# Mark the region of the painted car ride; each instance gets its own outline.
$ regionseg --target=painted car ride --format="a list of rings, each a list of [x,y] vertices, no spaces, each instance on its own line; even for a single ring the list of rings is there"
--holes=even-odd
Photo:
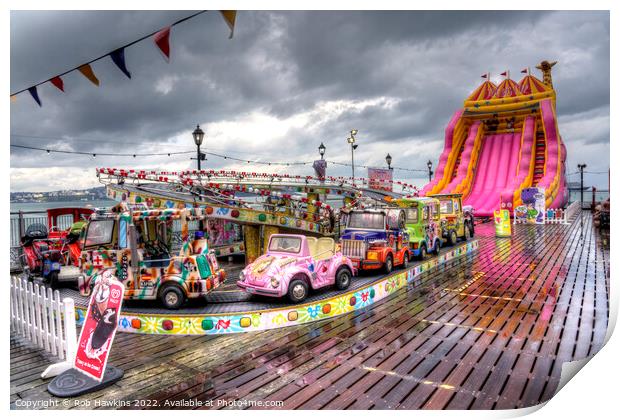
[[[424,259],[428,252],[439,253],[441,242],[440,217],[439,210],[440,203],[438,199],[427,197],[416,197],[392,200],[392,203],[404,209],[406,214],[406,229],[409,235],[409,248],[413,256]]]
[[[473,213],[469,212],[464,212],[462,202],[462,194],[438,194],[429,196],[439,200],[440,204],[440,227],[443,239],[447,241],[449,245],[455,245],[458,239],[466,240],[470,237],[474,237],[474,224]]]
[[[121,203],[109,211],[95,213],[86,227],[81,257],[81,274],[78,279],[80,293],[87,296],[91,293],[95,277],[107,270],[114,270],[116,276],[125,286],[124,300],[160,300],[167,309],[177,309],[189,298],[203,297],[221,284],[225,278],[225,271],[220,269],[214,253],[209,249],[204,231],[198,229],[192,238],[189,234],[188,222],[195,221],[202,225],[207,216],[202,208],[197,208],[131,211]],[[178,250],[172,249],[173,223],[177,219],[181,225],[181,244]]]
[[[386,208],[384,209],[376,209],[354,210],[350,211],[346,218],[346,228],[341,238],[342,253],[351,259],[355,267],[361,270],[378,269],[383,268],[384,272],[390,273],[395,266],[407,267],[411,255],[409,248],[409,237],[405,227],[405,210],[398,208]]]
[[[281,297],[286,295],[291,302],[296,303],[303,301],[308,296],[310,289],[314,290],[333,285],[340,290],[348,288],[356,272],[350,259],[344,256],[337,250],[333,238],[321,238],[307,237],[303,235],[281,234],[275,234],[270,237],[268,248],[268,252],[260,257],[240,272],[240,278],[237,285],[248,293],[267,296]]]

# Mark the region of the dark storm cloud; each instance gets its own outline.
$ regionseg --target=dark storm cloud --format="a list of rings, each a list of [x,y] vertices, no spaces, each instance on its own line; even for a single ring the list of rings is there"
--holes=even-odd
[[[561,131],[569,151],[594,160],[609,147],[609,13],[603,12],[239,12],[234,40],[227,40],[228,30],[218,13],[208,12],[172,29],[172,61],[167,65],[149,39],[128,49],[125,54],[132,79],[127,79],[107,57],[92,66],[102,83],[98,89],[77,72],[64,76],[66,94],[47,84],[38,89],[44,106],[40,109],[25,92],[11,106],[11,133],[67,139],[63,141],[12,137],[14,143],[76,150],[137,152],[193,149],[190,133],[197,122],[207,127],[207,146],[256,160],[314,160],[318,143],[325,142],[330,159],[346,161],[350,158],[346,137],[351,128],[360,129],[358,162],[383,166],[383,156],[389,150],[398,166],[418,168],[429,158],[435,161],[441,150],[445,125],[467,95],[480,83],[479,75],[489,70],[495,75],[509,68],[516,80],[522,67],[534,67],[541,59],[560,60],[553,72]],[[11,91],[17,90],[61,72],[188,15],[190,11],[120,12],[11,12]],[[12,149],[11,168],[23,168],[22,175],[37,168],[57,167],[91,168],[98,164],[113,166],[132,165],[135,159],[97,159],[68,155],[47,155]],[[241,131],[226,143],[208,143],[218,123],[232,122],[235,130],[262,116],[275,119],[257,127],[271,129],[282,122],[283,126],[270,142],[256,140],[266,133]],[[15,174],[11,187],[14,191],[32,187]],[[209,166],[230,167],[230,162],[211,158]],[[160,166],[173,160],[155,159],[139,163]],[[350,173],[346,167],[329,167],[337,176]],[[190,163],[188,158],[180,157],[173,161],[186,168]],[[347,104],[336,112],[326,105],[340,102]],[[416,174],[400,172],[398,178],[416,179]],[[187,140],[182,146],[174,138],[179,136]],[[571,145],[586,145],[574,151]],[[301,115],[305,123],[295,123]]]

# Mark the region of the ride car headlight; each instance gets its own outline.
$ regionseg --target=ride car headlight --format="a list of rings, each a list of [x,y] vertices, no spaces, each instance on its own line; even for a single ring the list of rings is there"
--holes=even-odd
[[[279,280],[274,277],[272,277],[271,280],[271,285],[273,288],[277,288],[278,287],[280,283]]]
[[[378,253],[373,251],[369,251],[367,254],[367,258],[370,260],[377,260],[378,258]]]
[[[240,281],[244,281],[245,277],[245,275],[243,271],[240,271],[239,276]]]

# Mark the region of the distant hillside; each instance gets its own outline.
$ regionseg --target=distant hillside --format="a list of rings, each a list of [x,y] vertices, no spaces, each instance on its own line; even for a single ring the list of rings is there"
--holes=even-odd
[[[47,192],[10,192],[10,202],[45,202],[66,201],[89,200],[87,201],[106,199],[105,187],[104,186],[80,190],[66,190]]]

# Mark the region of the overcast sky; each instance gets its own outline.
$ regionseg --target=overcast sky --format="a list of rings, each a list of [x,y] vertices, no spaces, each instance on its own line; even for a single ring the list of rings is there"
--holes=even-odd
[[[150,38],[125,50],[131,81],[107,58],[92,65],[102,85],[95,87],[77,71],[64,77],[65,94],[48,83],[38,88],[43,107],[39,108],[26,91],[11,104],[11,144],[91,152],[140,153],[194,150],[191,133],[197,123],[204,128],[206,151],[261,161],[310,161],[318,158],[317,146],[322,142],[327,146],[326,159],[350,163],[350,149],[346,141],[350,128],[359,129],[356,164],[385,166],[384,156],[390,152],[394,166],[423,170],[429,158],[436,164],[442,149],[445,126],[466,97],[481,82],[480,75],[489,71],[496,82],[507,68],[518,81],[521,69],[528,66],[540,77],[534,66],[542,60],[559,60],[553,71],[560,131],[568,149],[568,173],[575,172],[577,163],[586,162],[590,171],[609,170],[609,13],[603,12],[239,12],[233,40],[228,39],[228,29],[220,15],[210,11],[173,28],[171,36],[171,62],[166,63]],[[190,11],[49,12],[11,11],[11,92],[19,90],[101,55],[187,15]],[[173,169],[187,169],[195,165],[188,155],[136,159],[55,154],[11,148],[11,191],[46,191],[70,188],[96,187],[95,166]],[[206,167],[312,174],[312,167],[271,167],[240,164],[210,156]],[[396,170],[395,178],[423,185],[426,175]],[[586,182],[606,189],[607,175],[587,175]],[[350,175],[350,167],[327,165],[330,175]]]

